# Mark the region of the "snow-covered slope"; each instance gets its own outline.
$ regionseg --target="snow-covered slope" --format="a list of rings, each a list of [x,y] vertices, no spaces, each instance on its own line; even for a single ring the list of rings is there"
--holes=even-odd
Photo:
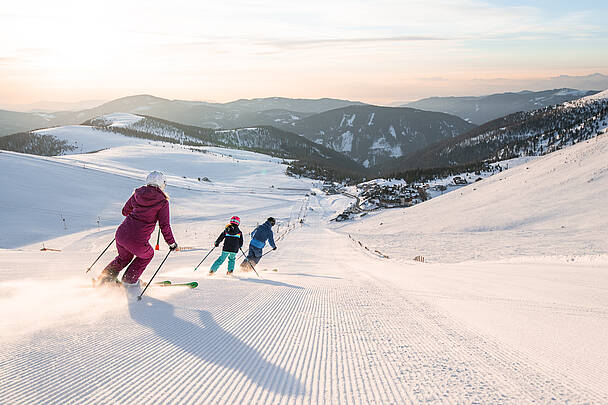
[[[577,101],[585,103],[591,101],[608,99],[608,89],[601,92],[588,96],[585,97],[578,100]]]
[[[167,146],[174,143],[193,147],[208,146],[251,150],[288,159],[300,160],[304,163],[349,174],[360,172],[364,168],[342,154],[311,141],[294,133],[267,126],[222,130],[190,126],[155,118],[126,113],[114,113],[101,116],[87,121],[82,125],[55,127],[11,135],[0,139],[0,149],[50,156],[87,153],[118,146],[155,144]]]
[[[409,209],[382,213],[344,228],[346,232],[357,235],[390,255],[412,257],[422,254],[432,261],[455,262],[477,259],[488,260],[526,256],[564,256],[598,254],[608,254],[608,216],[605,211],[608,203],[608,135],[602,135],[595,138],[550,154],[445,195],[438,197]]]
[[[289,179],[276,159],[249,152],[209,148],[206,154],[173,145],[124,146],[92,154],[45,158],[0,152],[0,183],[0,204],[12,203],[0,211],[4,242],[20,248],[0,249],[0,404],[117,403],[141,404],[258,403],[608,403],[608,353],[605,349],[608,274],[605,262],[548,264],[517,257],[517,262],[495,263],[501,251],[524,252],[532,243],[552,245],[561,254],[572,247],[568,239],[555,237],[555,225],[576,226],[573,242],[604,236],[606,224],[597,205],[606,203],[606,138],[600,137],[595,144],[581,144],[481,182],[402,212],[392,210],[361,223],[360,243],[349,238],[328,221],[349,203],[344,196],[306,195],[312,181]],[[169,254],[156,279],[200,282],[197,290],[151,286],[140,303],[120,289],[91,289],[89,276],[98,274],[117,252],[113,246],[87,276],[84,271],[111,240],[120,218],[119,209],[151,168],[168,172],[173,231],[180,246],[195,248]],[[271,214],[279,219],[277,249],[264,257],[258,267],[261,277],[237,271],[236,277],[205,274],[219,252],[215,250],[197,272],[192,270],[209,250],[230,215],[240,215],[247,244],[252,227]],[[455,250],[473,247],[485,250],[490,262],[424,264],[408,260],[414,250],[437,262],[436,252],[446,248],[446,261]],[[148,280],[168,253],[163,241],[142,279]],[[387,259],[369,248],[372,233],[382,244],[375,247],[392,258]],[[109,214],[109,218],[100,228],[88,218]],[[604,253],[597,244],[587,244],[587,255]],[[46,237],[45,245],[62,251],[40,251],[39,237]],[[470,226],[450,206],[473,218]],[[65,229],[56,211],[70,216]],[[592,224],[583,213],[597,216]],[[515,191],[528,201],[509,196]],[[208,176],[211,182],[199,181],[198,176]],[[439,233],[419,232],[425,227]]]
[[[33,132],[40,135],[50,135],[57,139],[66,141],[76,149],[66,152],[64,154],[78,153],[87,153],[113,147],[132,145],[145,145],[147,140],[127,137],[126,136],[90,126],[78,125],[71,125],[69,126],[56,127],[35,131]]]
[[[279,187],[300,189],[294,194],[304,194],[312,182],[285,176],[285,166],[277,159],[251,152],[214,148],[193,150],[177,145],[137,145],[118,147],[92,154],[66,156],[59,158],[46,158],[9,152],[0,152],[0,164],[3,174],[0,184],[0,189],[11,191],[0,195],[0,220],[4,230],[0,236],[0,248],[11,248],[91,229],[103,229],[119,224],[122,219],[120,209],[135,187],[140,185],[150,170],[162,170],[169,178],[168,190],[175,202],[173,217],[203,216],[213,218],[228,215],[224,210],[237,209],[234,204],[246,195],[249,207],[258,207],[268,202],[279,203],[275,195],[287,196],[286,204],[290,204],[289,192],[277,191]],[[201,181],[206,177],[209,181]]]
[[[99,126],[118,127],[133,127],[136,123],[141,121],[144,117],[129,113],[113,113],[100,116],[97,120],[101,125]]]

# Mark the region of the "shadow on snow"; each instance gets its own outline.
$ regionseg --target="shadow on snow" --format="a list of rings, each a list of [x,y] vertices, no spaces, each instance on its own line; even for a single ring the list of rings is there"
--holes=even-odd
[[[239,278],[239,280],[258,284],[263,284],[280,287],[287,287],[297,289],[303,289],[303,287],[286,283],[283,282],[266,279],[250,278]]]
[[[264,389],[282,395],[297,396],[305,394],[305,389],[300,380],[280,367],[265,360],[259,352],[220,327],[208,311],[188,309],[184,310],[184,317],[191,320],[184,319],[175,315],[175,307],[169,303],[147,296],[140,302],[129,300],[129,310],[131,318],[141,325],[152,330],[155,334],[167,342],[187,353],[196,356],[202,360],[227,368],[233,369],[245,375],[248,379]]]

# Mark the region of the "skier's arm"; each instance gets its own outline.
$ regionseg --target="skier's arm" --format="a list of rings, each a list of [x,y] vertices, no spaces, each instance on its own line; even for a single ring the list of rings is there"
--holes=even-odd
[[[273,232],[271,231],[269,236],[268,239],[269,245],[274,249],[276,249],[276,247],[273,236]]]
[[[217,247],[225,237],[226,231],[225,229],[219,236],[216,240],[214,244]]]
[[[122,210],[122,215],[126,217],[127,216],[131,213],[133,209],[134,195],[134,193],[128,200],[125,204]]]
[[[165,200],[165,202],[159,211],[158,216],[158,220],[160,229],[167,244],[171,245],[176,243],[174,238],[170,224],[169,202]]]
[[[239,234],[239,241],[240,247],[241,249],[244,243],[244,240],[242,232],[240,233]]]

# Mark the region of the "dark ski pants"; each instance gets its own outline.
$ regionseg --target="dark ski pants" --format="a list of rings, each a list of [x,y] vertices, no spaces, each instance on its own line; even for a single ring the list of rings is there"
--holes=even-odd
[[[128,267],[121,280],[128,283],[135,283],[144,271],[154,256],[154,251],[152,247],[149,243],[133,243],[121,244],[125,242],[116,240],[116,245],[118,252],[118,256],[108,265],[104,271],[113,274],[115,277],[122,269],[128,265]]]
[[[250,244],[249,247],[248,253],[246,259],[241,265],[243,267],[248,267],[247,261],[253,265],[257,265],[261,258],[263,254],[262,248],[258,248]]]

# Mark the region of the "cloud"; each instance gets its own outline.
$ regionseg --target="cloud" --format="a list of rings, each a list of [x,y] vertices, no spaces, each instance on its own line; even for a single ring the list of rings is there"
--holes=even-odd
[[[327,46],[333,46],[353,44],[354,45],[361,44],[389,42],[436,41],[444,41],[448,38],[433,36],[407,35],[400,36],[380,37],[341,38],[327,38],[304,40],[299,39],[289,40],[275,40],[259,41],[257,45],[274,46],[283,49],[312,48]]]
[[[435,82],[444,81],[448,81],[449,79],[444,77],[436,76],[432,77],[420,77],[415,80],[422,81],[430,81]]]

